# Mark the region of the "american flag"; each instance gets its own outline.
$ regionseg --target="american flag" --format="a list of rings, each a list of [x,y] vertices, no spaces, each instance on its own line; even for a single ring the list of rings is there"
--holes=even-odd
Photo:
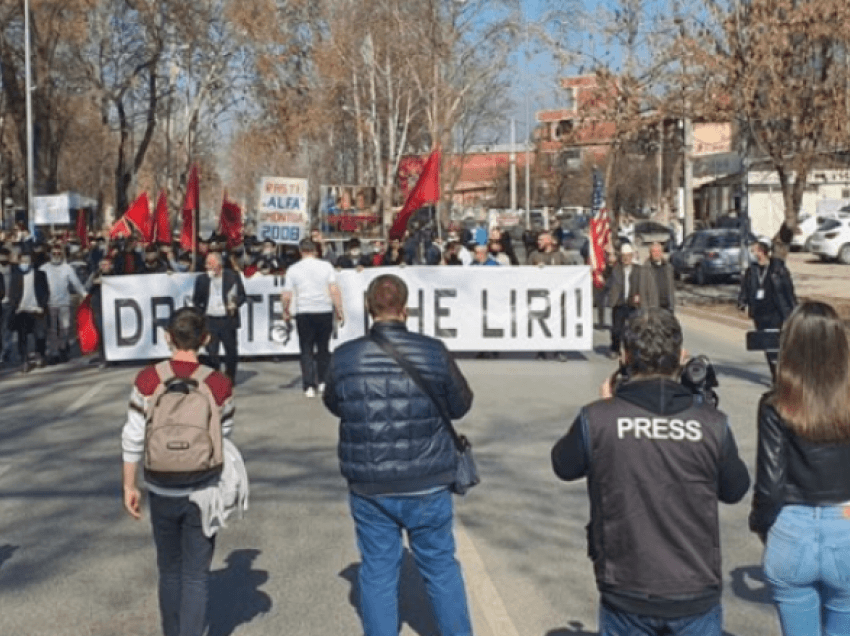
[[[590,246],[589,255],[594,287],[600,288],[604,285],[603,272],[606,262],[606,251],[611,239],[611,233],[608,213],[604,206],[603,182],[598,170],[594,170],[593,175],[592,211],[593,215],[590,222]]]

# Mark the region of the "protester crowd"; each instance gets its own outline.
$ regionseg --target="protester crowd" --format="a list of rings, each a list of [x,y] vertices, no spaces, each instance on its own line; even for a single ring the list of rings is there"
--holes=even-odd
[[[21,224],[14,231],[0,232],[0,293],[3,299],[0,333],[2,337],[2,365],[19,365],[25,373],[31,366],[27,350],[32,335],[36,356],[33,365],[60,364],[68,361],[73,339],[74,309],[85,295],[90,294],[94,322],[99,332],[101,324],[100,287],[104,276],[197,272],[205,272],[208,254],[219,254],[223,270],[240,272],[246,279],[256,275],[282,275],[302,257],[295,245],[281,245],[247,234],[239,246],[229,246],[226,236],[216,234],[198,239],[194,250],[185,249],[177,238],[170,244],[143,243],[136,234],[111,240],[107,231],[82,237],[68,231],[32,234]],[[325,238],[320,230],[314,228],[310,237],[316,248],[318,257],[339,270],[394,266],[434,266],[449,265],[472,266],[556,265],[585,264],[588,255],[562,249],[557,240],[557,231],[524,232],[523,237],[525,258],[520,260],[509,231],[479,223],[474,229],[451,225],[438,231],[429,227],[407,232],[403,238],[388,240],[350,236],[343,243]]]

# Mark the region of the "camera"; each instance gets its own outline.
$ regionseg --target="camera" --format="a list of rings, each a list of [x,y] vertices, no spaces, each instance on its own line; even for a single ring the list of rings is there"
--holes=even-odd
[[[689,359],[682,368],[680,376],[680,383],[696,395],[702,396],[705,402],[715,407],[719,405],[719,397],[713,389],[719,386],[715,370],[707,356],[700,355]]]
[[[683,366],[680,372],[679,382],[695,395],[699,396],[707,403],[714,407],[719,405],[719,395],[713,390],[719,386],[715,369],[707,356],[700,355],[689,359]],[[612,392],[616,392],[616,387],[630,380],[631,376],[627,367],[621,364],[611,377],[610,382]]]

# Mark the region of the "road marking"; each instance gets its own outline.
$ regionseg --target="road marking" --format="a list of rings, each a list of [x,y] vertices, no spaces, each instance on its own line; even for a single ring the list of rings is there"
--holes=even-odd
[[[63,411],[62,415],[63,417],[71,415],[82,408],[99,392],[103,389],[106,384],[105,382],[100,382],[92,387],[85,393],[76,400],[68,407]]]
[[[491,636],[519,636],[519,632],[511,621],[504,603],[486,569],[482,559],[457,515],[455,515],[455,535],[457,546],[457,555],[463,569],[465,579],[469,590],[474,596],[484,615],[490,629]]]

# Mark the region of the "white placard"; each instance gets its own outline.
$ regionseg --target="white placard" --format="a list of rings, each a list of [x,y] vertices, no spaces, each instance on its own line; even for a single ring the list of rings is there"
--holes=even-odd
[[[38,196],[33,198],[34,212],[34,223],[42,225],[57,224],[71,224],[69,195],[65,194],[58,194],[60,195]]]
[[[379,274],[393,273],[404,279],[409,289],[407,326],[410,330],[439,338],[453,351],[579,351],[592,349],[592,301],[590,272],[588,266],[561,266],[557,267],[391,267],[338,272],[338,281],[342,292],[346,323],[335,332],[331,347],[363,335],[369,324],[364,301],[368,283]],[[196,274],[150,274],[106,277],[102,289],[104,338],[108,360],[123,360],[164,358],[169,355],[162,331],[174,309],[190,304]],[[256,275],[244,280],[248,301],[241,309],[241,328],[238,335],[240,356],[298,354],[298,340],[293,321],[289,333],[282,322],[280,296],[283,285],[283,277]]]
[[[276,243],[297,245],[306,235],[309,219],[307,207],[308,180],[280,177],[263,177],[260,182],[259,203],[257,215],[257,236],[261,241],[269,239]]]

